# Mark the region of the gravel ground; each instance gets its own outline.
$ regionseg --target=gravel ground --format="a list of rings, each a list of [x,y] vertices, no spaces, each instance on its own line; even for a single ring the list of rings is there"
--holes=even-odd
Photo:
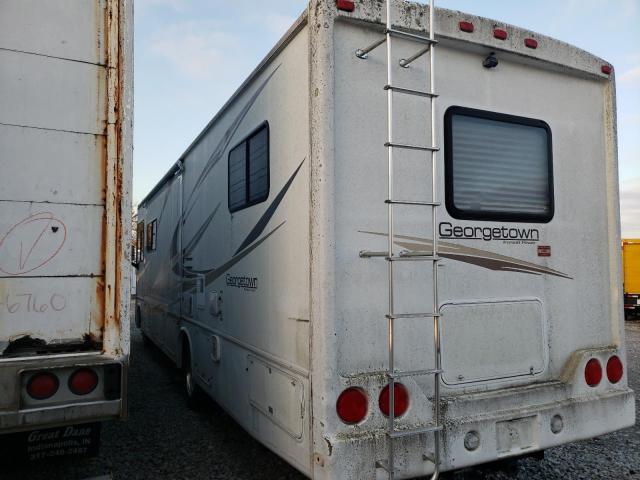
[[[196,479],[245,480],[267,479],[274,480],[299,479],[305,478],[253,439],[213,403],[208,403],[202,411],[194,412],[186,408],[180,377],[169,361],[155,347],[145,347],[138,332],[134,331],[132,341],[132,362],[129,377],[129,419],[125,422],[110,422],[104,425],[102,436],[103,443],[100,456],[90,459],[69,459],[10,468],[1,466],[0,479],[39,480],[80,480],[103,476],[115,479]],[[595,439],[548,450],[543,461],[525,460],[518,462],[516,470],[508,472],[476,472],[476,477],[491,480],[518,479],[570,480],[609,479],[640,479],[640,426]],[[628,359],[631,387],[640,392],[640,322],[627,322]]]

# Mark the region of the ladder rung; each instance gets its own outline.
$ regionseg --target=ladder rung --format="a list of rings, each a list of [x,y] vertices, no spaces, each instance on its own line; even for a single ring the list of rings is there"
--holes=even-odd
[[[400,87],[397,87],[389,85],[385,85],[383,90],[390,90],[394,92],[401,93],[418,96],[426,97],[431,98],[435,98],[439,96],[433,93],[417,90]]]
[[[427,369],[423,370],[403,371],[397,371],[392,373],[388,372],[387,376],[394,379],[399,378],[417,376],[433,375],[443,373],[443,369]]]
[[[383,257],[387,257],[388,255],[388,251],[380,252],[382,251],[373,251],[363,250],[359,252],[359,256],[362,258]]]
[[[384,316],[388,319],[394,319],[417,318],[438,318],[442,315],[438,313],[406,313],[404,314],[397,314],[390,315],[388,314]]]
[[[390,471],[388,465],[388,461],[386,460],[379,460],[375,462],[375,464],[376,468],[380,468],[384,470],[389,473],[390,473]]]
[[[388,33],[393,36],[415,40],[415,41],[428,44],[430,45],[434,45],[438,43],[437,41],[428,37],[421,35],[414,34],[394,29],[386,29],[384,33]]]
[[[444,428],[440,425],[433,425],[431,426],[412,429],[400,430],[395,430],[391,432],[387,432],[387,435],[392,438],[398,438],[417,435],[434,432],[440,431]]]
[[[431,254],[425,255],[427,254],[422,254],[418,252],[411,252],[410,256],[408,253],[402,254],[401,252],[400,256],[388,257],[384,258],[388,261],[430,261],[437,262],[442,259],[439,257],[435,257]]]
[[[429,206],[436,207],[442,204],[438,202],[418,201],[408,200],[404,200],[386,199],[385,202],[387,204],[411,205],[422,206]]]
[[[435,454],[431,453],[433,452],[428,452],[427,454],[423,454],[422,457],[424,461],[426,461],[430,462],[434,464],[436,463],[435,458]]]
[[[440,150],[439,147],[420,146],[416,145],[404,144],[392,142],[386,142],[383,146],[390,148],[397,148],[422,151],[427,151],[436,152]]]
[[[434,257],[433,251],[429,250],[430,251],[411,251],[405,250],[400,252],[399,256],[402,257],[429,257],[435,260],[439,260],[440,259],[436,254]]]

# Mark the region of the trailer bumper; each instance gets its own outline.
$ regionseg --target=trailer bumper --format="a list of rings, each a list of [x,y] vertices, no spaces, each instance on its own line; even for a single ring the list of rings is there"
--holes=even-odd
[[[587,396],[556,400],[566,392],[561,382],[552,382],[538,386],[508,389],[506,396],[504,391],[459,397],[451,402],[445,412],[446,421],[441,448],[441,471],[450,471],[512,457],[523,456],[552,447],[601,435],[631,426],[635,423],[635,408],[634,393],[628,389]],[[339,435],[324,438],[331,446],[329,455],[315,454],[314,479],[350,479],[373,478],[385,480],[389,477],[384,469],[376,467],[376,462],[388,458],[388,441],[384,430],[353,435]],[[414,478],[432,474],[435,466],[429,459],[433,451],[433,433],[394,440],[395,464],[395,478]],[[477,448],[471,451],[465,447],[465,437],[472,432],[480,439]],[[487,404],[493,404],[493,410],[485,410]],[[548,401],[542,403],[535,403],[543,398]]]
[[[127,358],[118,359],[99,354],[76,354],[44,358],[40,357],[29,357],[3,360],[0,364],[0,434],[82,423],[87,423],[120,418],[126,416],[126,378]],[[38,400],[28,397],[25,386],[29,378],[37,372],[49,372],[55,375],[59,381],[58,391],[48,399]],[[88,369],[96,373],[98,379],[96,389],[85,395],[77,395],[70,391],[69,380],[78,369]]]

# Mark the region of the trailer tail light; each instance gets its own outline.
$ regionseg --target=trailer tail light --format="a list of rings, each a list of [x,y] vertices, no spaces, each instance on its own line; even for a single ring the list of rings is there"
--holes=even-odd
[[[612,67],[608,65],[602,65],[601,69],[602,73],[603,73],[608,75],[612,73]]]
[[[613,356],[608,360],[606,368],[607,376],[611,384],[617,384],[621,379],[623,375],[624,370],[622,362],[618,356]]]
[[[405,414],[409,405],[409,395],[408,391],[404,385],[396,382],[394,385],[394,417],[399,417]],[[384,415],[388,417],[390,410],[390,391],[389,384],[382,389],[379,398],[379,408]]]
[[[336,0],[336,5],[338,9],[343,11],[352,12],[355,10],[355,4],[353,1],[345,0]]]
[[[527,48],[536,49],[538,46],[538,42],[534,39],[530,38],[526,38],[524,41],[524,43]]]
[[[602,379],[602,368],[598,359],[592,358],[587,363],[585,367],[585,380],[587,384],[591,387],[598,386]]]
[[[461,21],[460,20],[459,25],[460,30],[468,33],[472,33],[474,31],[474,27],[473,23],[466,21]]]
[[[505,40],[508,38],[508,34],[505,30],[499,29],[494,29],[493,32],[493,37],[501,40]]]
[[[98,386],[98,375],[92,370],[88,368],[82,368],[75,371],[69,378],[68,384],[70,391],[76,395],[86,395],[92,392]]]
[[[29,396],[37,400],[44,400],[50,398],[57,392],[59,385],[59,380],[55,374],[48,372],[39,372],[32,376],[27,383],[26,390]]]
[[[347,424],[356,424],[362,421],[366,416],[368,409],[368,400],[366,394],[362,389],[355,387],[350,387],[343,391],[339,396],[336,403],[336,410],[338,415],[343,422]]]

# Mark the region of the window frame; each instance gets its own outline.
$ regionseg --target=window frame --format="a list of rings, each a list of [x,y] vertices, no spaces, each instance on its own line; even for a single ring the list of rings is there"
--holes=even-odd
[[[157,250],[157,219],[154,219],[146,225],[146,230],[147,228],[145,247],[148,252]]]
[[[230,213],[234,213],[263,202],[268,199],[270,192],[270,162],[271,158],[270,151],[270,126],[268,121],[264,121],[233,147],[229,151],[227,157],[227,204]],[[250,141],[266,128],[267,140],[266,144],[267,148],[266,154],[267,174],[267,188],[265,194],[251,201],[250,200],[250,158],[251,154],[250,147]],[[231,159],[231,153],[237,148],[244,144],[245,146],[245,202],[232,209],[230,199],[231,193],[230,189],[231,173],[230,163]]]
[[[444,118],[445,162],[445,205],[450,216],[456,219],[465,220],[500,221],[532,223],[548,223],[553,219],[555,212],[555,202],[553,168],[552,132],[550,126],[542,120],[459,106],[451,106],[446,110]],[[459,115],[533,127],[542,128],[546,131],[547,137],[548,182],[549,212],[542,214],[519,212],[508,212],[480,210],[472,210],[460,209],[455,206],[454,199],[455,191],[453,169],[453,115]]]
[[[136,252],[135,263],[142,263],[144,260],[145,241],[146,229],[145,221],[143,220],[136,223]]]

